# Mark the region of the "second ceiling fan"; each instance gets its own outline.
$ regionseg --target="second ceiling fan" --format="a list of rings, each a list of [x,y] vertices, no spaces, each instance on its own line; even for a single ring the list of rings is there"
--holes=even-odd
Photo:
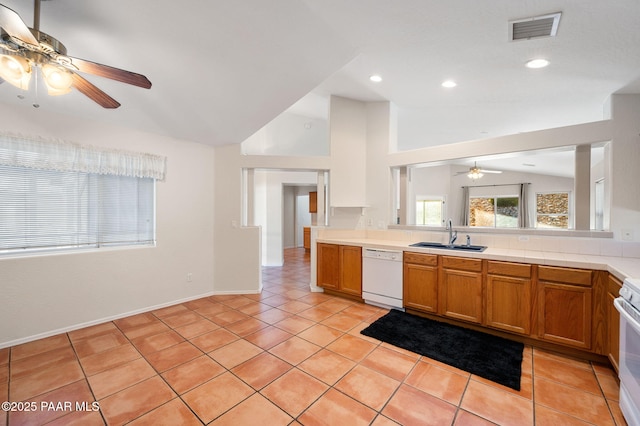
[[[498,174],[502,173],[502,171],[481,169],[478,167],[476,162],[474,162],[474,166],[470,167],[469,171],[464,171],[458,172],[454,175],[467,175],[470,179],[475,180],[480,178],[486,173],[494,174]]]

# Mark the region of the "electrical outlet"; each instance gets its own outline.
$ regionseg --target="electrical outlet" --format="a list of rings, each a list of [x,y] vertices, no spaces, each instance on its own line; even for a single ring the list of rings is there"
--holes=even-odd
[[[192,273],[187,273],[186,276],[186,281],[188,282],[192,282]]]

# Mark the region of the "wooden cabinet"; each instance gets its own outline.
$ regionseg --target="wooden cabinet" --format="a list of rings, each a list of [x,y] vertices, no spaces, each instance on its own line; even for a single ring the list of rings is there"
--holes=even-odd
[[[339,270],[340,260],[340,245],[317,243],[317,285],[326,289],[338,290],[339,286],[340,276]]]
[[[494,261],[487,261],[487,267],[486,322],[488,326],[499,329],[528,336],[531,332],[532,282],[532,265]]]
[[[439,313],[447,317],[479,324],[483,322],[483,287],[482,260],[458,257],[442,256],[442,266],[439,284]]]
[[[312,213],[317,213],[317,193],[318,192],[314,191],[313,192],[309,192],[309,212]]]
[[[476,324],[499,335],[506,333],[518,335],[526,342],[537,342],[542,346],[573,351],[608,357],[614,369],[618,370],[619,354],[619,314],[612,302],[618,296],[622,283],[606,271],[559,267],[424,253],[404,252],[403,295],[405,309],[430,316],[446,317],[454,323],[459,321]]]
[[[362,294],[362,252],[360,247],[348,246],[340,246],[340,283],[339,290],[346,293],[360,297]]]
[[[303,227],[303,246],[306,250],[310,250],[311,246],[311,231],[310,227]]]
[[[609,274],[608,283],[608,290],[606,295],[607,317],[607,338],[608,343],[607,348],[607,356],[617,373],[619,370],[620,320],[620,315],[613,303],[613,300],[619,296],[619,292],[622,284],[618,279],[610,275]]]
[[[354,246],[348,246],[332,244],[318,243],[317,248],[317,285],[326,289],[342,293],[353,296],[361,297],[362,293],[362,252],[360,247]]]
[[[591,349],[592,301],[592,272],[588,270],[542,266],[538,267],[538,295],[537,299],[538,315],[538,338],[548,341],[585,349]]]
[[[405,307],[431,313],[437,313],[438,309],[438,256],[436,255],[404,252],[403,282],[403,298]]]

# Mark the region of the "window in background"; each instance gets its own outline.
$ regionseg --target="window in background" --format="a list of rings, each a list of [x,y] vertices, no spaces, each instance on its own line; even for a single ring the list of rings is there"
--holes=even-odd
[[[438,226],[442,226],[444,221],[443,216],[444,199],[441,197],[425,197],[421,199],[416,200],[416,225]]]
[[[518,220],[519,196],[498,196],[494,197],[469,197],[469,226],[485,227],[514,228],[518,228]]]
[[[568,229],[570,220],[569,209],[569,192],[554,192],[552,193],[536,193],[536,228],[543,228]]]

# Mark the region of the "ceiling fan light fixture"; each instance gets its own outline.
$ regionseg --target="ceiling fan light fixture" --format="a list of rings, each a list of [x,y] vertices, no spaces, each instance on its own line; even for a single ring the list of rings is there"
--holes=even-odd
[[[70,92],[73,81],[71,72],[62,67],[50,64],[44,64],[42,68],[43,77],[48,90],[48,94],[52,96],[62,95]]]
[[[475,180],[479,179],[484,176],[483,175],[483,174],[477,167],[472,167],[467,175],[469,179]]]
[[[0,77],[14,86],[24,90],[28,90],[31,76],[31,66],[28,60],[22,57],[13,55],[0,55]]]

